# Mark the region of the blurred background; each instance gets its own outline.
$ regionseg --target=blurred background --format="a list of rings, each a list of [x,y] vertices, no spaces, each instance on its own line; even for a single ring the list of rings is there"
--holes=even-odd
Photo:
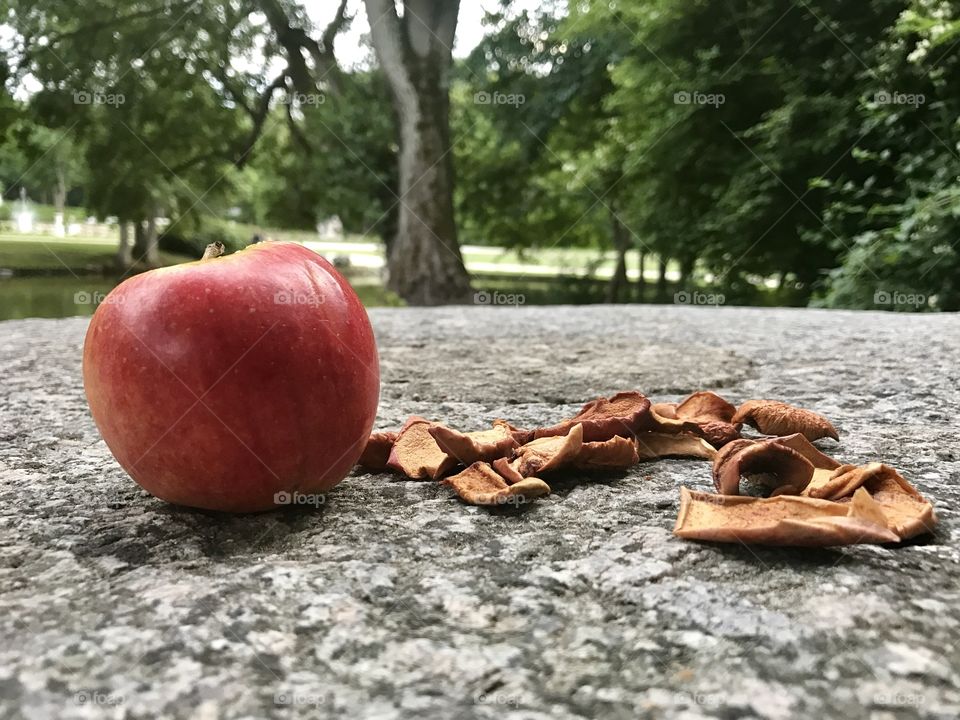
[[[264,239],[300,241],[338,265],[368,305],[469,303],[499,305],[614,302],[820,306],[902,311],[960,310],[960,2],[908,1],[613,0],[572,2],[409,0],[296,1],[288,0],[1,0],[0,5],[0,319],[88,314],[120,280],[153,267],[197,259],[208,242],[221,241],[233,250]]]

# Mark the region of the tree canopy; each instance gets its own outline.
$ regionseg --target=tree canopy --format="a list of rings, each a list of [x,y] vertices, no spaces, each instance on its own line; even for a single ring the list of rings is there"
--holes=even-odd
[[[434,41],[455,27],[456,1],[403,2],[394,25],[387,5],[341,2],[329,24],[319,24],[294,0],[36,2],[8,0],[0,6],[15,36],[3,71],[7,92],[0,100],[0,179],[9,195],[31,165],[30,183],[52,199],[65,190],[94,213],[138,222],[163,212],[185,231],[228,212],[253,223],[306,229],[335,214],[347,230],[388,244],[394,279],[414,301],[441,302],[444,294],[410,289],[433,280],[402,265],[422,261],[460,293],[459,242],[519,249],[575,246],[615,250],[620,260],[608,298],[652,300],[656,296],[627,287],[626,258],[630,250],[678,267],[680,287],[716,288],[731,300],[899,310],[958,309],[960,191],[959,2],[935,0],[872,0],[859,4],[812,0],[786,6],[757,0],[591,0],[547,3],[535,10],[506,1],[486,18],[482,41],[447,71],[431,70],[449,61],[449,47]],[[375,23],[366,62],[347,68],[334,56],[335,37],[364,11],[386,14],[392,35]]]

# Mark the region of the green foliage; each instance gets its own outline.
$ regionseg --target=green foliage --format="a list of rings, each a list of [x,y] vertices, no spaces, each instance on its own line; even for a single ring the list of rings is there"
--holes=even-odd
[[[717,288],[730,302],[808,304],[895,310],[960,309],[960,52],[960,2],[953,0],[870,0],[862,4],[817,0],[785,5],[761,0],[586,0],[577,3],[551,2],[532,12],[504,8],[487,16],[487,35],[469,57],[457,63],[451,91],[451,137],[456,175],[455,203],[461,242],[519,249],[564,246],[645,250],[650,258],[670,258],[682,273],[681,284]],[[177,0],[166,2],[7,0],[3,16],[22,41],[0,68],[0,181],[9,200],[24,183],[33,200],[48,202],[58,193],[100,215],[137,221],[158,213],[176,219],[160,246],[194,257],[216,239],[235,249],[250,241],[249,231],[216,217],[231,217],[260,226],[312,229],[318,221],[337,214],[348,233],[391,237],[397,224],[397,148],[387,87],[378,69],[339,70],[329,91],[297,100],[286,82],[268,104],[273,63],[284,54],[257,3]],[[10,92],[28,74],[40,87],[26,102],[13,100]],[[315,31],[299,2],[279,3],[296,24]],[[598,299],[603,291],[592,285],[583,298]]]
[[[608,123],[600,101],[611,88],[607,70],[609,49],[590,41],[566,41],[559,32],[561,22],[549,8],[536,14],[524,12],[511,19],[495,14],[487,20],[494,29],[458,68],[459,79],[452,93],[452,123],[458,182],[456,202],[463,242],[511,247],[604,246],[609,243],[608,208],[614,199],[603,197],[610,163],[596,151]]]
[[[171,225],[169,230],[163,231],[159,239],[160,250],[199,259],[207,245],[220,241],[226,248],[227,252],[233,252],[247,246],[253,238],[246,229],[232,222],[209,216],[191,216]]]
[[[392,234],[397,203],[396,148],[393,142],[393,123],[386,86],[380,73],[358,71],[341,75],[337,93],[317,96],[317,102],[301,107],[300,129],[293,134],[281,108],[271,118],[254,158],[241,179],[241,204],[246,219],[257,224],[293,228],[313,229],[319,221],[334,215],[339,215],[346,232],[389,238]]]
[[[842,265],[831,272],[829,288],[822,302],[829,305],[910,311],[920,309],[960,310],[960,182],[957,153],[960,146],[960,60],[953,46],[960,31],[959,4],[948,2],[917,2],[904,12],[880,48],[877,63],[862,74],[866,91],[861,107],[863,137],[856,148],[857,170],[829,187],[831,202],[825,214],[829,223],[841,229],[839,236],[853,239]]]

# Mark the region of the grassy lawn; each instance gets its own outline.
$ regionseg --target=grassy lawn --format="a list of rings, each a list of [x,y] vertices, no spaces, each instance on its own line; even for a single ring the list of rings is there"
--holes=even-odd
[[[0,319],[31,317],[57,317],[92,314],[96,304],[91,298],[103,297],[118,282],[112,271],[117,240],[109,237],[59,238],[47,235],[0,232],[0,269],[9,269],[24,277],[0,278]],[[525,304],[590,303],[605,301],[607,281],[616,262],[613,254],[585,248],[562,248],[516,251],[492,247],[464,246],[464,256],[478,292],[522,295]],[[367,307],[400,305],[400,300],[381,285],[379,267],[383,257],[382,245],[355,237],[336,241],[318,241],[312,233],[295,231],[270,233],[275,239],[301,241],[329,258],[348,254],[354,263],[344,272]],[[196,258],[161,252],[161,260],[167,265],[190,261]],[[656,280],[656,263],[648,258],[646,273],[651,284]],[[636,252],[627,257],[631,266],[631,285],[635,280]]]
[[[587,248],[556,248],[516,251],[493,247],[465,246],[462,250],[468,270],[479,276],[503,274],[536,277],[552,277],[558,275],[583,275],[592,273],[601,278],[611,277],[615,263],[615,254]],[[48,235],[8,233],[0,232],[0,268],[49,272],[86,271],[112,266],[116,241],[110,238],[56,238]],[[278,231],[269,235],[279,240],[304,241],[329,257],[339,254],[383,260],[383,250],[380,245],[357,238],[334,242],[319,242],[310,233],[299,231]],[[163,264],[173,264],[197,259],[161,251]],[[653,281],[657,277],[656,258],[647,258],[646,279]],[[631,277],[635,277],[636,254],[631,252],[628,261]],[[672,263],[668,268],[671,272],[678,270]]]
[[[0,268],[19,270],[58,271],[63,272],[102,268],[113,264],[116,245],[115,241],[105,242],[101,239],[91,238],[82,240],[53,238],[49,236],[35,235],[5,234],[0,233]],[[174,264],[194,259],[187,257],[161,252],[160,256],[164,264]]]

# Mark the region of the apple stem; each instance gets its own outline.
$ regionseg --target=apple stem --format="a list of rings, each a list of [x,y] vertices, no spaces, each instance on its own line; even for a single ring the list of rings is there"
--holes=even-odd
[[[224,244],[218,241],[207,245],[203,254],[201,260],[207,260],[216,258],[224,254],[225,250]]]

